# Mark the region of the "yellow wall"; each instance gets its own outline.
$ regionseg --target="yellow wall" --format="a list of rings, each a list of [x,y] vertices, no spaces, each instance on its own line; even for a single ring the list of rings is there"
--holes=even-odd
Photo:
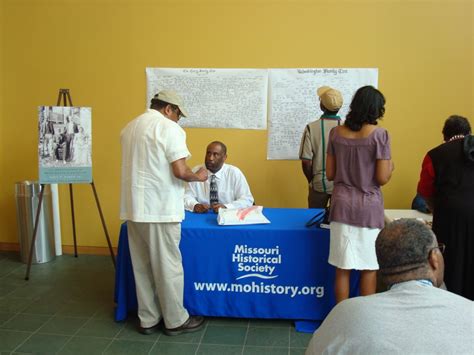
[[[111,0],[1,0],[3,7],[0,31],[2,37],[1,74],[4,89],[0,91],[1,108],[0,113],[0,163],[2,168],[0,186],[0,242],[16,242],[14,187],[16,181],[37,178],[37,105],[55,104],[59,88],[70,88],[74,105],[93,107],[93,174],[112,239],[116,243],[120,222],[118,218],[119,203],[120,163],[119,132],[126,123],[145,109],[145,67],[285,68],[290,67],[379,67],[379,86],[387,99],[386,116],[382,124],[390,131],[396,169],[392,180],[384,190],[387,208],[408,208],[414,194],[421,161],[425,151],[441,142],[441,127],[446,117],[454,113],[473,118],[473,0],[406,1],[378,0],[369,1],[267,0],[171,0],[167,1]],[[193,155],[190,166],[202,162],[206,143],[217,138],[229,146],[229,163],[239,166],[246,174],[258,204],[271,207],[304,207],[306,203],[306,184],[298,161],[266,161],[266,131],[202,129],[187,129],[189,147]],[[90,187],[86,185],[75,185],[75,194],[78,240],[80,246],[105,246],[105,241]],[[72,244],[69,202],[66,186],[61,186],[63,244]]]
[[[4,47],[3,49],[4,44],[4,40],[3,27],[4,19],[3,0],[0,0],[0,176],[2,175],[4,170],[3,161],[3,151],[4,147],[3,140],[3,125],[4,127],[3,111],[4,107],[3,103],[3,99],[4,71],[3,67]],[[0,211],[4,211],[4,205],[2,200],[0,197]],[[0,184],[4,184],[2,178],[0,177]]]

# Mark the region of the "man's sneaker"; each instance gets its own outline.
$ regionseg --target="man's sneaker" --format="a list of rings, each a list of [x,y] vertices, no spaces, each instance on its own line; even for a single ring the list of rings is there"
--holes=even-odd
[[[138,328],[138,332],[145,335],[150,335],[154,333],[158,330],[161,325],[161,322],[160,322],[155,325],[151,327],[146,328],[139,326]]]
[[[164,333],[169,336],[174,336],[179,335],[185,333],[189,333],[194,332],[199,330],[203,327],[204,323],[204,317],[200,316],[190,316],[186,322],[182,325],[179,327],[170,329],[166,328],[164,328]]]

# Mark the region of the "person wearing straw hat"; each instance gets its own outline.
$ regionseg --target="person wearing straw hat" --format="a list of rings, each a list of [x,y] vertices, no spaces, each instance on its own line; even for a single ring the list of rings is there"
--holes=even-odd
[[[300,148],[299,157],[302,163],[302,170],[309,184],[308,203],[308,208],[325,208],[329,202],[333,187],[333,183],[327,180],[325,172],[325,166],[326,152],[329,133],[332,128],[339,125],[341,119],[337,114],[343,103],[343,99],[342,95],[339,91],[328,86],[323,86],[317,89],[317,96],[319,97],[320,105],[323,115],[315,121],[308,124],[305,128],[302,138]]]
[[[181,234],[181,222],[184,217],[184,181],[207,181],[207,172],[205,168],[194,172],[187,166],[186,161],[190,154],[186,145],[186,133],[177,123],[180,118],[188,115],[181,98],[174,91],[162,90],[152,98],[150,109],[127,124],[121,133],[122,159],[121,200],[121,209],[120,218],[127,221],[130,251],[135,279],[138,304],[138,314],[140,321],[139,332],[146,335],[151,334],[157,330],[161,321],[164,321],[164,333],[169,336],[196,331],[202,328],[204,321],[203,317],[191,317],[183,305],[184,276],[179,245]]]

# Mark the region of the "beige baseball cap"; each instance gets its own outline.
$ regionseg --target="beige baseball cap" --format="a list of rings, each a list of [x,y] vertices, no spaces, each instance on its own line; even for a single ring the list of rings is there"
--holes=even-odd
[[[179,109],[184,117],[188,117],[188,113],[186,109],[184,107],[182,98],[175,92],[170,90],[162,90],[152,98],[155,99],[172,104],[178,106]]]
[[[342,106],[343,102],[343,98],[341,92],[328,86],[323,86],[317,89],[317,93],[323,106],[327,109],[334,112],[339,110]]]

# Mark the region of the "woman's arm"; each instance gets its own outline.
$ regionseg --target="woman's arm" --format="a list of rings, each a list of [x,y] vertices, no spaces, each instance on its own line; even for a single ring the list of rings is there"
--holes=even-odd
[[[336,169],[336,159],[334,155],[328,154],[326,156],[326,177],[328,181],[333,181],[335,177]]]
[[[394,165],[391,159],[389,160],[377,160],[376,164],[375,179],[377,183],[381,186],[382,186],[389,182],[391,176],[394,169]]]

